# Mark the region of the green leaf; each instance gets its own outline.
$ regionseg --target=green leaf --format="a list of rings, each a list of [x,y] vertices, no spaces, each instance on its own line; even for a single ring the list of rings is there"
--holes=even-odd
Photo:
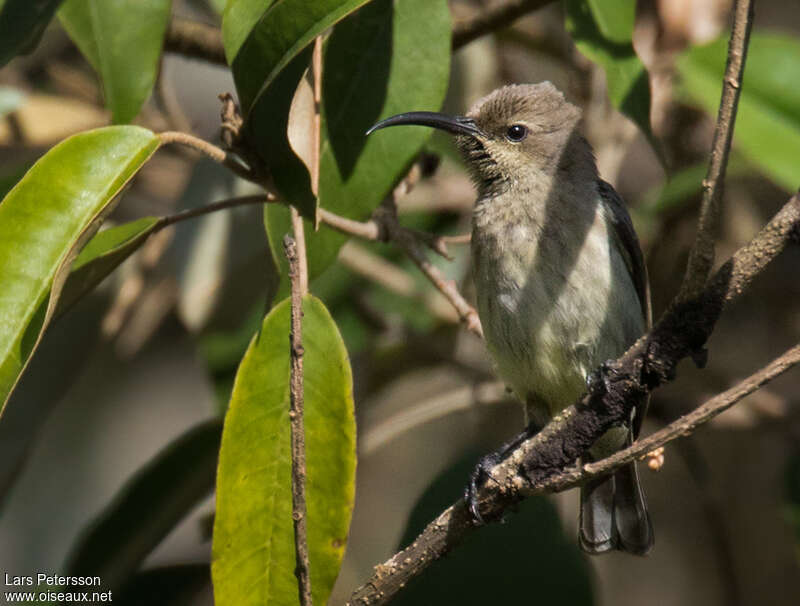
[[[218,4],[223,4],[222,33],[223,44],[228,65],[232,63],[242,45],[253,28],[275,0],[230,0],[225,4],[223,0],[214,0]]]
[[[142,246],[149,236],[161,226],[162,221],[155,217],[145,217],[138,220],[116,226],[96,234],[82,250],[71,267],[70,273],[59,298],[56,316],[60,316],[81,298],[92,290],[127,258]]]
[[[136,473],[106,509],[93,521],[91,526],[79,541],[68,559],[66,575],[85,576],[101,576],[105,590],[117,591],[137,570],[144,559],[192,508],[212,491],[222,430],[221,419],[212,419],[195,427],[174,441]]]
[[[734,133],[734,145],[745,157],[778,184],[790,191],[795,191],[800,183],[800,116],[800,43],[797,39],[777,34],[752,33],[750,41]],[[691,48],[678,59],[677,65],[685,95],[695,104],[713,116],[717,115],[727,54],[727,35],[708,45]]]
[[[131,126],[119,126],[98,129],[73,136],[54,147],[38,161],[0,203],[0,305],[0,396],[4,407],[10,393],[38,343],[42,332],[52,317],[70,267],[81,247],[90,239],[113,206],[112,202],[124,186],[158,148],[159,138],[147,129]]]
[[[319,204],[335,213],[359,220],[366,219],[403,175],[431,135],[430,129],[414,128],[381,131],[370,137],[363,135],[369,127],[384,117],[410,110],[439,110],[448,86],[450,59],[450,16],[446,0],[375,0],[337,25],[325,46],[323,73],[323,128],[320,161]],[[346,237],[323,226],[319,231],[306,230],[309,255],[309,277],[316,277],[333,262]],[[289,225],[287,210],[275,205],[265,208],[267,226],[274,257],[285,276],[286,263],[280,242]],[[257,141],[275,141],[274,137],[258,136]]]
[[[263,14],[244,42],[236,49],[236,36],[231,37],[225,56],[234,57],[232,64],[237,91],[243,111],[248,114],[256,99],[267,91],[277,76],[315,37],[370,0],[316,0],[312,2],[305,0],[276,0]],[[252,9],[248,9],[248,15],[252,15]],[[237,5],[246,0],[238,0]]]
[[[70,36],[101,78],[106,104],[110,108],[114,123],[128,123],[137,115],[150,94],[156,79],[163,41],[170,13],[171,0],[66,0],[59,12],[59,18]]]
[[[6,64],[17,55],[31,52],[35,47],[62,0],[0,0],[0,68]]]
[[[565,0],[565,25],[580,52],[589,59],[602,67],[606,75],[609,97],[614,107],[633,120],[652,143],[652,133],[650,125],[650,90],[648,74],[644,66],[636,54],[632,44],[632,38],[636,7],[636,0]]]
[[[217,480],[217,499],[212,558],[212,574],[216,606],[241,605],[298,604],[292,522],[290,456],[289,397],[290,362],[288,337],[290,318],[290,301],[284,300],[265,317],[260,333],[253,340],[239,368],[224,429]],[[326,604],[344,553],[354,498],[355,464],[355,430],[351,372],[348,357],[333,319],[319,300],[309,295],[304,298],[303,321],[307,520],[313,596],[315,604]]]
[[[670,176],[668,180],[661,185],[655,186],[645,193],[641,203],[635,208],[637,212],[655,217],[663,213],[678,209],[701,193],[703,180],[707,174],[708,162],[704,161],[684,168]],[[743,161],[741,157],[734,154],[730,156],[726,171],[727,177],[735,177],[745,175],[753,172],[751,165]]]

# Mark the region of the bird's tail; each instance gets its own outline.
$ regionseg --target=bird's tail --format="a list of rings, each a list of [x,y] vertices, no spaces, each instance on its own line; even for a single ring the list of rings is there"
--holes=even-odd
[[[635,461],[618,469],[613,475],[589,481],[581,487],[581,505],[579,525],[579,540],[581,548],[587,553],[598,554],[614,549],[637,555],[644,555],[652,548],[654,541],[653,530],[641,487]]]

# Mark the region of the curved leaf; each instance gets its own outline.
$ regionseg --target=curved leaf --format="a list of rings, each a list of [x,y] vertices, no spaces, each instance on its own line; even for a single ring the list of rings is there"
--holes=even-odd
[[[162,45],[170,13],[171,0],[66,0],[59,12],[59,19],[73,40],[101,78],[106,104],[111,109],[114,123],[128,123],[137,115],[150,94],[155,82]]]
[[[290,318],[290,301],[284,300],[268,314],[240,364],[224,429],[217,480],[217,508],[214,531],[212,563],[215,603],[219,606],[277,605],[298,604],[292,522],[290,458],[289,387],[290,366],[288,337]],[[355,466],[355,427],[350,364],[337,328],[321,301],[311,296],[304,297],[303,322],[307,517],[313,596],[315,604],[326,604],[337,575],[346,543],[354,496]]]
[[[0,68],[18,54],[31,52],[35,47],[62,0],[4,0],[0,5]]]
[[[93,522],[89,530],[81,538],[68,559],[66,574],[80,576],[101,576],[105,588],[116,592],[135,572],[144,559],[195,505],[212,492],[222,429],[221,419],[211,419],[193,428],[178,438],[137,472],[110,504]]]
[[[229,41],[230,49],[226,48],[226,57],[234,56],[232,66],[240,103],[245,114],[248,114],[257,97],[264,94],[281,71],[318,35],[369,0],[296,0],[277,0],[265,11],[237,51],[234,37]]]
[[[320,163],[319,204],[338,214],[360,220],[366,219],[406,171],[432,133],[429,129],[413,128],[381,131],[370,137],[363,135],[370,126],[384,117],[410,110],[438,110],[443,102],[449,79],[450,57],[450,14],[446,0],[375,0],[336,25],[324,49],[323,84],[323,126]],[[310,277],[318,276],[335,258],[346,237],[323,226],[318,232],[307,230]],[[265,212],[274,257],[286,276],[286,264],[280,243],[288,225],[288,215],[285,209],[273,204]],[[274,141],[274,138],[258,136],[259,141]],[[276,161],[274,146],[270,154],[270,161]]]
[[[750,41],[734,133],[734,144],[743,155],[773,180],[790,191],[795,191],[800,183],[800,60],[800,42],[785,35],[752,33]],[[727,52],[727,35],[708,45],[690,49],[679,58],[677,65],[686,95],[711,115],[715,117],[719,105]]]
[[[145,217],[138,220],[110,228],[95,235],[81,251],[72,266],[68,277],[58,301],[56,316],[60,316],[81,298],[92,290],[127,258],[142,246],[149,236],[160,227],[162,221],[155,217]]]
[[[121,189],[158,148],[160,140],[150,131],[133,125],[98,129],[73,136],[53,148],[35,164],[0,204],[0,306],[0,396],[4,407],[10,393],[38,343],[40,336],[53,314],[69,269],[79,250],[96,231]]]
[[[580,52],[589,59],[602,67],[606,75],[609,97],[614,107],[634,121],[652,142],[652,133],[650,125],[650,90],[648,73],[633,49],[632,38],[636,7],[636,0],[566,0],[564,4],[565,10],[565,24]]]

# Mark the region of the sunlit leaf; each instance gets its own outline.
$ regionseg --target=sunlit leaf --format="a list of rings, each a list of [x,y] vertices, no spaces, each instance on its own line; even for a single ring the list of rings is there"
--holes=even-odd
[[[650,105],[651,99],[648,73],[633,49],[632,38],[636,7],[636,0],[565,0],[565,25],[580,52],[588,58],[602,67],[606,75],[609,97],[614,107],[633,120],[647,137],[652,138],[650,123]]]
[[[746,158],[777,183],[790,191],[795,191],[800,183],[800,101],[800,41],[780,34],[752,33],[745,67],[745,71],[734,131],[734,145]],[[727,35],[708,45],[692,48],[680,57],[677,64],[685,95],[711,115],[716,116],[720,100],[722,81],[726,62]]]
[[[164,538],[187,513],[212,491],[222,430],[221,419],[212,419],[197,426],[178,438],[136,473],[106,509],[93,521],[91,526],[78,542],[68,560],[66,574],[80,576],[101,576],[105,590],[117,591],[135,572],[143,560]]]
[[[119,126],[93,130],[73,136],[53,148],[38,161],[0,203],[0,305],[0,397],[4,404],[38,343],[42,331],[52,317],[70,267],[80,249],[96,231],[121,189],[158,148],[159,138],[141,127]]]
[[[0,68],[18,54],[31,52],[35,47],[62,0],[1,0],[0,5]]]
[[[137,115],[150,94],[156,79],[163,41],[170,13],[171,0],[66,0],[59,12],[59,18],[70,36],[99,75],[102,82],[106,105],[111,109],[114,123],[128,123]]]
[[[215,519],[212,562],[215,602],[219,606],[242,606],[270,604],[290,605],[298,603],[292,521],[289,397],[290,358],[288,336],[290,317],[290,303],[286,299],[269,312],[243,359],[238,372],[224,429],[217,481],[217,511]],[[355,451],[355,430],[350,363],[336,326],[321,301],[311,296],[304,297],[303,322],[307,518],[313,602],[325,605],[338,572],[347,538],[354,497]]]

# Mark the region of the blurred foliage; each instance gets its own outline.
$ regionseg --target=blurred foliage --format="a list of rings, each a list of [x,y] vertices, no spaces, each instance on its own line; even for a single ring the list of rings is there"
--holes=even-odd
[[[745,67],[744,81],[736,119],[734,143],[743,155],[777,183],[789,191],[796,191],[800,175],[797,160],[800,155],[800,41],[783,35],[762,33],[757,31],[752,34]],[[682,76],[685,96],[713,115],[719,103],[727,46],[727,37],[723,36],[707,46],[690,48],[677,61],[678,72]]]
[[[431,573],[415,580],[391,603],[401,605],[458,603],[465,606],[522,602],[521,592],[527,592],[532,603],[556,603],[580,606],[593,604],[589,568],[575,541],[565,538],[562,524],[554,507],[546,497],[535,497],[522,502],[518,511],[508,515],[504,523],[492,524],[466,539],[464,543],[437,564]],[[410,544],[422,531],[424,527],[460,495],[480,453],[472,452],[436,478],[414,507],[398,548]]]
[[[47,26],[62,0],[0,0],[0,67],[6,64],[18,54],[31,52],[39,41]]]
[[[191,509],[212,492],[222,429],[221,419],[213,419],[192,429],[174,441],[136,474],[126,485],[106,510],[101,513],[75,547],[67,562],[65,574],[80,576],[101,576],[105,589],[117,593],[128,580],[132,578],[144,559]]]
[[[89,62],[101,78],[106,105],[111,109],[113,123],[127,123],[134,119],[150,94],[156,79],[163,40],[170,14],[171,0],[150,0],[146,2],[139,0],[66,0],[59,11],[59,18],[64,27]]]
[[[795,454],[788,462],[785,472],[785,516],[790,527],[794,530],[796,547],[796,553],[799,564],[800,562],[800,455]]]
[[[636,0],[566,0],[564,4],[565,12],[565,25],[580,52],[605,70],[609,97],[614,107],[633,120],[646,136],[652,140],[650,121],[650,86],[648,73],[634,50],[632,40],[636,8]]]

